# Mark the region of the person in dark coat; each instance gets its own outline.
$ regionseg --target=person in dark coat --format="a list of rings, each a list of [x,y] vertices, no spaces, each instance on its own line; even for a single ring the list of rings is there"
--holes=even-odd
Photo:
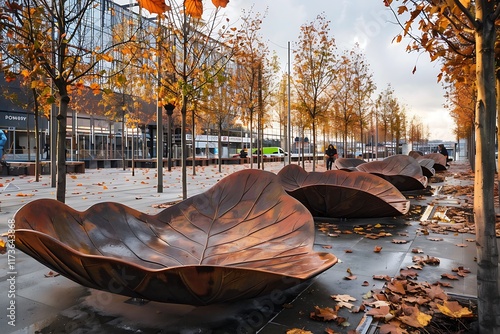
[[[325,153],[327,160],[327,170],[331,170],[333,165],[333,163],[338,156],[336,148],[331,144],[330,143],[328,147],[325,152]]]
[[[445,156],[447,164],[453,159],[451,159],[449,158],[447,149],[445,148],[444,144],[439,144],[437,149],[437,153],[439,153]]]

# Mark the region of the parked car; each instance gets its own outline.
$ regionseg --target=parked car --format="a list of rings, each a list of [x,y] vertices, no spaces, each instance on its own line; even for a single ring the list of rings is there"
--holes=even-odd
[[[283,150],[282,148],[278,147],[263,147],[262,149],[263,153],[262,151],[264,157],[281,157],[288,156],[288,153]],[[252,153],[253,155],[257,155],[257,149],[253,149]]]

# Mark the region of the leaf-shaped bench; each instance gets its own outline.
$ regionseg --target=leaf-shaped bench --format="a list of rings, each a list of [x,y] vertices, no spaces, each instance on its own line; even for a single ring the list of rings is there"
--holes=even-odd
[[[434,160],[432,159],[421,157],[417,159],[417,161],[420,165],[424,176],[428,177],[429,178],[434,176],[436,172],[434,168],[434,164],[435,164]]]
[[[366,161],[361,159],[353,158],[339,158],[335,160],[334,164],[337,169],[342,170],[352,171],[353,170],[357,170],[357,166],[358,166],[367,162]]]
[[[433,166],[436,171],[442,171],[447,170],[447,164],[446,157],[443,155],[439,153],[430,153],[425,155],[422,157],[434,160],[434,166]]]
[[[429,177],[427,178],[432,177],[435,175],[435,171],[434,166],[435,162],[433,159],[427,158],[423,156],[424,154],[420,151],[411,151],[407,154],[410,156],[417,160],[417,161],[420,165],[424,176]]]
[[[360,171],[373,174],[383,178],[390,182],[401,191],[418,190],[427,188],[428,178],[424,176],[421,166],[417,161],[417,160],[407,155],[398,154],[396,155],[390,156],[382,160],[369,162],[358,166],[357,169]]]
[[[155,215],[148,215],[118,203],[108,202],[97,204],[81,213],[55,200],[43,199],[33,201],[25,205],[15,214],[16,246],[21,250],[53,270],[82,285],[115,293],[154,301],[198,305],[228,302],[267,294],[275,289],[285,289],[317,275],[335,264],[338,260],[333,254],[313,252],[314,232],[314,219],[304,206],[285,192],[275,174],[257,170],[245,170],[226,177],[209,190],[170,207]]]
[[[419,157],[423,157],[423,155],[424,155],[422,151],[413,150],[409,152],[408,155],[418,160]]]
[[[298,165],[292,164],[286,166],[279,171],[278,175],[285,190],[292,196],[296,198],[301,202],[311,211],[312,215],[317,217],[348,218],[387,217],[403,215],[408,212],[410,205],[409,201],[402,195],[400,191],[389,182],[377,176],[367,173],[356,171],[330,170],[325,172],[308,172]]]

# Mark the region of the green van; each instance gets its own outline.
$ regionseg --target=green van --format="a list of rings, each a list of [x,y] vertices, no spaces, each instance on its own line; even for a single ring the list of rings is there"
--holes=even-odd
[[[283,157],[288,155],[282,148],[278,147],[264,147],[262,148],[263,152],[263,156],[266,157]],[[257,149],[253,149],[253,155],[256,155],[257,153]]]

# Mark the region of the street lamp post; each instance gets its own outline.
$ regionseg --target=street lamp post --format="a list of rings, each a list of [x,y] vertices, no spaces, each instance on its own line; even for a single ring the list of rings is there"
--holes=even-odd
[[[172,161],[172,156],[171,151],[172,145],[171,140],[172,142],[171,127],[171,120],[175,106],[175,105],[169,103],[169,104],[164,105],[168,118],[167,133],[167,155],[168,167],[168,171],[171,171]]]

